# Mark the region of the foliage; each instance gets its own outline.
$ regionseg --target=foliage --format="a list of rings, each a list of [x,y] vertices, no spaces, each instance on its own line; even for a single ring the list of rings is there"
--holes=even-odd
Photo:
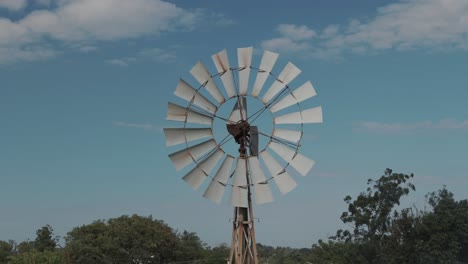
[[[18,253],[25,253],[33,251],[35,247],[34,244],[34,242],[30,241],[24,241],[19,244],[18,243],[17,249]]]
[[[34,247],[37,251],[41,252],[48,251],[53,251],[57,245],[57,238],[53,238],[53,230],[51,226],[50,225],[46,225],[36,231],[36,238],[34,242]]]
[[[194,260],[200,259],[204,258],[205,254],[204,244],[196,234],[196,233],[186,231],[182,231],[184,232],[177,234],[178,241],[177,246],[175,249],[176,260],[179,262]]]
[[[12,256],[10,258],[9,264],[61,264],[66,263],[66,258],[62,252],[58,252],[44,251],[42,252],[34,250],[33,251],[27,252],[20,254]]]
[[[341,220],[345,223],[349,223],[354,225],[353,234],[347,233],[338,234],[338,237],[346,240],[353,239],[371,243],[375,242],[377,247],[381,247],[382,240],[389,235],[389,230],[391,223],[392,210],[395,206],[400,205],[400,200],[402,196],[409,194],[410,190],[415,190],[415,186],[411,183],[407,182],[410,178],[414,177],[413,174],[409,175],[396,173],[392,173],[392,169],[386,169],[385,174],[376,181],[369,179],[367,183],[369,186],[366,192],[361,193],[353,202],[349,195],[344,199],[348,206],[348,212],[342,213]]]
[[[0,264],[6,264],[8,259],[8,256],[12,253],[13,247],[10,243],[4,241],[0,241]]]
[[[207,264],[225,264],[227,261],[229,254],[229,248],[227,244],[224,243],[212,248],[206,248],[205,251],[206,251],[204,260],[200,263]]]
[[[280,264],[289,264],[302,263],[306,263],[307,259],[311,252],[311,250],[307,248],[298,249],[287,247],[273,247],[260,244],[257,244],[257,247],[259,263]]]
[[[417,230],[417,239],[412,243],[416,243],[418,252],[420,252],[420,259],[425,263],[468,263],[468,200],[455,201],[452,193],[444,188],[436,192],[432,192],[427,196],[429,205],[434,209],[423,216]]]
[[[413,264],[468,263],[468,200],[454,201],[453,194],[444,188],[427,196],[428,202],[432,210],[428,211],[420,211],[414,208],[395,209],[400,203],[401,197],[408,195],[411,190],[415,190],[414,185],[409,182],[413,175],[397,174],[387,168],[384,175],[376,181],[368,180],[369,187],[354,200],[349,195],[345,199],[349,209],[341,215],[342,222],[352,225],[353,231],[340,230],[326,243],[321,241],[313,246],[310,260],[314,263],[344,263]]]
[[[111,263],[115,264],[122,263],[164,263],[175,261],[177,257],[175,249],[178,245],[178,239],[176,234],[170,227],[160,220],[155,220],[150,217],[133,216],[123,216],[105,221],[96,221],[91,224],[75,228],[66,236],[67,244],[73,263]]]

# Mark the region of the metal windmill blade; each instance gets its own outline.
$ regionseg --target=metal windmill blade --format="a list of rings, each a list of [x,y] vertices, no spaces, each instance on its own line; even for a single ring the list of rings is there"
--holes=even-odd
[[[191,68],[190,73],[198,83],[192,84],[180,78],[174,94],[188,104],[184,105],[168,102],[167,120],[178,122],[178,127],[164,128],[167,146],[174,149],[169,156],[177,171],[184,170],[188,171],[182,177],[192,189],[196,190],[205,185],[203,197],[220,204],[225,196],[234,209],[235,217],[233,222],[231,247],[229,259],[231,263],[258,263],[255,238],[252,201],[262,204],[274,201],[275,190],[284,195],[298,186],[293,177],[296,173],[304,176],[308,174],[315,162],[299,152],[303,135],[304,124],[323,123],[322,108],[317,106],[303,108],[302,104],[317,95],[311,82],[307,81],[294,90],[291,86],[302,71],[291,62],[285,65],[277,76],[273,71],[279,55],[269,51],[263,51],[258,68],[252,65],[253,47],[246,47],[237,49],[237,67],[231,66],[229,55],[225,49],[211,56],[213,64],[208,67],[200,61]],[[264,124],[265,117],[267,112],[271,118],[272,131],[266,131]],[[230,152],[226,144],[230,140],[238,151]],[[228,104],[232,105],[227,114],[219,109]],[[223,135],[217,135],[213,131],[224,131]],[[268,89],[262,89],[269,83]]]

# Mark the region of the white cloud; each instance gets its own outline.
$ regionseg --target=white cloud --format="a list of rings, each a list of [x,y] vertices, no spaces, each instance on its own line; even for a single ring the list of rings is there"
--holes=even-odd
[[[142,129],[147,130],[161,130],[159,127],[152,124],[146,123],[141,124],[139,123],[130,123],[119,121],[115,121],[117,122],[113,122],[113,125],[122,127],[126,127]]]
[[[176,57],[173,52],[164,49],[158,48],[153,48],[149,49],[145,49],[140,51],[134,56],[124,57],[120,58],[116,58],[105,61],[111,65],[122,66],[128,66],[133,63],[146,60],[152,60],[160,63],[173,61]]]
[[[353,128],[355,132],[361,132],[374,134],[387,135],[393,134],[398,135],[405,135],[425,133],[429,132],[438,131],[453,131],[457,130],[468,131],[468,120],[460,121],[453,119],[443,119],[436,122],[429,121],[410,123],[385,123],[369,121],[361,122],[356,123]]]
[[[291,24],[280,24],[277,28],[281,35],[296,41],[310,39],[317,35],[316,34],[315,32],[304,25],[298,26]]]
[[[293,43],[311,47],[308,51],[309,55],[320,57],[324,54],[329,54],[328,50],[336,50],[332,54],[340,55],[344,53],[362,53],[368,51],[373,52],[392,49],[397,50],[403,50],[419,48],[442,49],[468,49],[468,1],[464,0],[400,0],[399,2],[381,7],[371,19],[364,21],[353,19],[346,25],[330,25],[319,31],[316,38],[298,39],[292,35],[287,35],[284,30],[279,32],[282,38],[286,37]],[[261,43],[266,45],[271,39]],[[306,27],[305,29],[314,32],[313,30]],[[295,25],[289,25],[292,29]],[[303,26],[295,26],[298,28]],[[298,51],[294,49],[290,51]]]
[[[136,61],[136,58],[132,57],[126,57],[124,58],[119,58],[107,60],[106,62],[112,65],[121,66],[127,66],[131,63]]]
[[[19,60],[24,61],[34,61],[38,60],[49,59],[57,56],[61,53],[48,47],[40,46],[30,46],[32,47],[27,46],[19,48],[9,47],[11,48],[4,48],[0,46],[0,66],[3,62],[5,64],[15,62]]]
[[[172,52],[164,49],[158,48],[152,48],[150,49],[146,49],[139,52],[138,54],[140,57],[153,59],[160,62],[170,61],[175,59],[176,55]]]
[[[280,52],[296,52],[308,50],[310,48],[308,43],[304,40],[310,39],[317,35],[314,31],[303,25],[302,26],[298,26],[290,24],[279,24],[276,30],[280,33],[281,37],[272,39],[266,40],[261,43],[262,48],[268,50],[272,50]]]
[[[163,31],[173,30],[179,27],[187,28],[193,26],[197,18],[196,15],[177,7],[173,4],[167,2],[156,0],[135,0],[131,1],[109,0],[76,0],[69,1],[52,11],[45,10],[33,12],[17,23],[24,26],[34,32],[43,35],[47,35],[60,40],[70,41],[81,40],[115,40],[157,34]]]
[[[107,63],[118,66],[128,66],[128,62],[124,61],[126,60],[118,59],[110,59],[112,60],[108,60]]]
[[[90,45],[82,45],[78,47],[79,50],[85,53],[86,53],[98,50],[98,47]]]
[[[280,37],[282,38],[276,38],[268,40],[262,42],[262,48],[267,50],[282,51],[296,52],[303,51],[309,49],[309,48],[308,44],[304,43],[299,43],[294,41],[294,40],[284,37]]]
[[[18,11],[22,10],[27,6],[33,4],[39,6],[49,6],[54,2],[60,3],[66,0],[0,0],[0,8],[4,8],[8,9],[12,11]]]
[[[27,0],[0,0],[0,8],[5,8],[10,10],[17,11],[23,9],[27,4]]]
[[[111,41],[159,34],[163,32],[178,30],[191,30],[202,16],[202,12],[198,10],[193,12],[182,9],[171,3],[159,0],[134,0],[130,1],[112,0],[56,0],[52,10],[34,10],[18,21],[14,21],[4,18],[0,18],[0,48],[4,50],[16,50],[26,46],[36,45],[40,46],[45,43],[45,37],[61,41],[65,43],[72,43],[76,46],[87,46],[78,43],[95,43],[101,41]],[[15,57],[9,56],[7,60],[4,56],[0,56],[0,63],[13,62]],[[39,0],[41,4],[51,4],[51,1]],[[0,0],[4,6],[11,1]],[[16,60],[22,60],[21,55]]]

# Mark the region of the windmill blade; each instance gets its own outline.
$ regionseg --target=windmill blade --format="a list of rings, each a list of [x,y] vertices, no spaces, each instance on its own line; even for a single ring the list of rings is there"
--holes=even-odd
[[[297,171],[303,176],[304,176],[308,173],[315,163],[314,161],[301,154],[294,150],[282,144],[272,141],[268,145],[269,147]]]
[[[302,136],[302,131],[291,130],[275,128],[273,131],[273,137],[283,139],[287,141],[296,143],[299,142]]]
[[[274,123],[277,124],[291,124],[312,123],[322,123],[323,121],[322,112],[322,108],[320,107],[314,107],[316,108],[312,108],[305,110],[291,113],[287,114],[277,117],[274,118]]]
[[[216,84],[212,78],[210,74],[203,63],[200,60],[191,70],[190,72],[199,83],[204,86],[214,99],[220,104],[222,104],[225,100],[225,99],[219,90]]]
[[[178,121],[192,123],[203,124],[212,125],[213,121],[213,118],[209,116],[195,112],[189,109],[170,102],[168,104],[167,120]]]
[[[236,167],[233,176],[233,180],[232,184],[233,186],[237,186],[246,187],[247,185],[247,177],[246,179],[247,173],[247,162],[246,158],[238,158],[237,161]]]
[[[187,182],[194,190],[197,190],[204,180],[207,178],[218,162],[222,157],[224,153],[220,148],[211,154],[211,155],[201,162],[199,164],[183,177],[183,180]]]
[[[230,115],[228,120],[228,124],[234,124],[242,120],[246,120],[247,118],[247,104],[246,97],[242,97],[244,96],[240,97],[239,97],[236,103],[233,107],[233,109]]]
[[[215,176],[210,183],[208,187],[202,196],[218,204],[221,202],[223,195],[225,191],[226,185],[229,179],[231,169],[234,161],[233,157],[228,155],[224,160],[221,166],[216,173]]]
[[[237,159],[237,164],[234,172],[233,179],[233,185],[230,200],[230,204],[234,207],[248,207],[247,194],[248,196],[247,185],[247,160],[244,158]]]
[[[287,85],[298,76],[301,72],[302,71],[295,66],[295,65],[290,62],[289,62],[282,71],[276,80],[265,94],[262,99],[262,102],[266,104],[268,102],[276,95]]]
[[[166,145],[171,146],[188,142],[207,137],[212,137],[213,133],[211,128],[163,128],[166,138]]]
[[[173,163],[177,171],[178,171],[200,158],[204,154],[212,150],[217,147],[217,145],[214,139],[206,141],[185,149],[178,151],[169,155],[169,157]]]
[[[257,156],[251,156],[248,158],[249,166],[249,170],[254,189],[255,200],[256,204],[262,204],[274,201],[273,196],[269,187]]]
[[[316,92],[312,85],[310,81],[308,81],[290,94],[289,94],[281,100],[272,106],[271,105],[270,110],[273,114],[274,113],[280,110],[295,104],[299,103],[316,95]]]
[[[230,67],[226,49],[224,49],[224,50],[216,54],[212,55],[212,59],[220,76],[222,82],[229,98],[231,98],[237,95],[234,85],[232,73],[230,69]]]
[[[248,197],[247,199],[248,192],[246,187],[242,187],[234,186],[232,188],[230,202],[231,206],[235,207],[239,207],[246,208],[248,207]]]
[[[182,79],[180,79],[177,87],[174,93],[174,94],[180,98],[192,103],[197,106],[213,114],[216,112],[217,108],[214,104],[205,97],[202,95],[195,89]]]
[[[268,151],[265,150],[260,153],[260,155],[265,165],[272,176],[281,193],[285,194],[289,192],[294,189],[297,185],[295,181],[292,178],[281,166],[271,155]]]
[[[249,78],[251,70],[251,63],[252,59],[253,49],[252,47],[247,47],[245,48],[238,48],[238,56],[239,78],[239,91],[240,95],[244,96],[247,95],[248,86]]]
[[[258,97],[259,94],[275,63],[279,55],[276,53],[271,52],[265,50],[263,54],[259,69],[256,78],[253,89],[252,94],[253,97]]]
[[[256,204],[262,204],[269,203],[274,201],[274,197],[273,196],[268,182],[264,182],[262,183],[261,183],[254,185],[254,195]]]

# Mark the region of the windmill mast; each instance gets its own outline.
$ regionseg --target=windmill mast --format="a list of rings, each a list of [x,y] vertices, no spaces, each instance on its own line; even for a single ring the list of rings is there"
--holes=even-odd
[[[234,207],[234,214],[232,234],[232,238],[228,264],[258,264],[256,243],[254,223],[253,209],[251,196],[250,181],[248,170],[246,170],[246,173],[248,208],[244,207]],[[239,97],[236,105],[234,106],[233,113],[237,112],[239,114],[240,120],[234,124],[230,123],[226,125],[229,132],[235,139],[239,146],[239,158],[245,162],[247,168],[247,145],[252,146],[251,127],[247,120],[246,113],[247,115],[246,102],[246,97]],[[257,155],[257,150],[254,148],[250,148],[250,155]]]

